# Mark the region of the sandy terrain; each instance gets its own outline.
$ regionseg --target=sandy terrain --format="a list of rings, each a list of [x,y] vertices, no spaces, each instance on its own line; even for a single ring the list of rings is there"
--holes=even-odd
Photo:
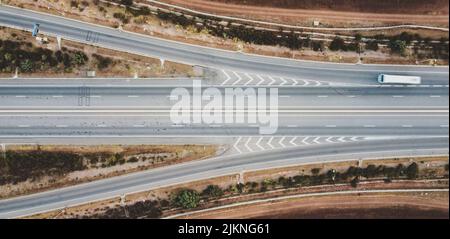
[[[343,8],[338,8],[339,11],[323,10],[316,10],[322,7],[311,8],[315,10],[295,9],[290,8],[264,7],[260,7],[260,1],[252,1],[258,2],[258,6],[235,4],[242,1],[229,1],[193,0],[188,1],[180,0],[163,0],[162,2],[173,4],[190,8],[201,11],[230,16],[241,17],[282,23],[297,24],[303,24],[308,23],[311,25],[312,21],[319,20],[325,25],[337,27],[338,26],[368,26],[394,24],[418,24],[438,26],[448,26],[449,21],[448,16],[448,2],[440,1],[434,5],[424,5],[424,10],[417,10],[422,12],[421,14],[417,14],[413,5],[405,11],[410,14],[395,14],[375,13],[361,12],[360,9],[356,9],[351,7],[347,9]],[[302,4],[294,3],[297,7]],[[423,12],[427,12],[430,14],[424,14]],[[436,11],[431,12],[434,8]]]
[[[220,219],[265,218],[281,219],[290,218],[371,218],[448,218],[449,214],[449,196],[448,192],[434,192],[432,193],[386,193],[351,195],[329,196],[302,198],[263,203],[218,210],[196,214],[189,217],[191,219],[201,219],[222,218]]]

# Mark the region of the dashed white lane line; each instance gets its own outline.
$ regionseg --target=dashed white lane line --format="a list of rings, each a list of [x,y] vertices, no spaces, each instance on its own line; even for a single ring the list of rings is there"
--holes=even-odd
[[[185,127],[185,125],[181,125],[180,125],[175,124],[170,126],[174,127]]]
[[[65,128],[69,126],[66,125],[56,125],[57,128]]]
[[[26,96],[22,95],[17,95],[14,97],[19,98],[26,98]]]
[[[356,96],[354,95],[350,95],[346,97],[350,98],[356,98]]]
[[[403,128],[412,128],[414,126],[410,125],[402,125]]]
[[[289,95],[282,95],[278,97],[282,98],[291,98],[291,96]]]
[[[97,127],[102,128],[108,127],[104,124],[99,124],[101,125],[97,125]]]
[[[128,98],[138,98],[141,96],[135,95],[129,95]]]
[[[326,95],[320,95],[316,97],[320,98],[328,98],[330,96]]]
[[[146,126],[144,125],[133,125],[133,127],[138,128],[142,128]]]
[[[286,127],[291,128],[297,128],[299,126],[297,125],[289,125]]]
[[[30,125],[18,125],[19,128],[26,128],[30,127]]]
[[[399,95],[395,95],[391,97],[395,98],[403,98],[405,96]]]
[[[450,126],[448,125],[440,125],[441,128],[448,128]]]
[[[55,95],[51,97],[55,98],[63,98],[65,96],[59,95]]]
[[[335,128],[338,126],[334,125],[325,125],[326,128]]]
[[[440,98],[442,96],[438,95],[431,95],[430,98]]]
[[[375,125],[364,125],[365,128],[374,128],[377,126]]]
[[[93,98],[102,98],[102,96],[98,95],[93,95],[89,97]]]

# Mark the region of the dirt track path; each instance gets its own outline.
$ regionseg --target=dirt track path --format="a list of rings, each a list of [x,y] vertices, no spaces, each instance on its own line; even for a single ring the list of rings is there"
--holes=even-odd
[[[235,4],[228,4],[213,2],[206,0],[192,0],[188,1],[182,0],[162,0],[161,2],[172,4],[200,11],[236,17],[244,17],[257,20],[262,20],[288,24],[299,24],[307,22],[311,23],[314,20],[319,20],[326,24],[331,24],[335,27],[350,26],[367,26],[393,24],[417,24],[437,26],[448,26],[449,22],[448,15],[424,15],[402,14],[384,14],[372,13],[350,12],[345,12],[322,10],[286,9],[266,7],[246,6]]]
[[[399,194],[393,193],[361,195],[346,195],[303,198],[261,203],[212,211],[192,215],[182,218],[197,219],[223,218],[227,219],[260,218],[435,218],[448,217],[448,192],[429,194],[426,196],[418,194]]]

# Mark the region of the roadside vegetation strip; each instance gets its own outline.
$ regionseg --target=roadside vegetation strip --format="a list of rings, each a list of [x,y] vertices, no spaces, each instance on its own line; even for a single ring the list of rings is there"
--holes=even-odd
[[[257,199],[264,199],[297,194],[357,190],[386,189],[448,188],[448,157],[426,157],[422,158],[408,158],[392,159],[366,160],[362,163],[357,161],[335,162],[303,165],[241,173],[237,175],[231,175],[163,187],[130,194],[123,197],[123,203],[113,202],[106,204],[101,201],[79,206],[64,209],[64,213],[59,214],[61,218],[160,218],[191,211]],[[26,218],[46,218],[56,216],[55,211],[33,215]]]
[[[9,145],[0,155],[0,199],[18,195],[32,193],[81,183],[148,169],[196,160],[199,160],[216,155],[217,146],[189,145],[172,146],[168,145],[111,145],[89,146],[49,145]]]
[[[210,17],[217,18],[225,20],[242,22],[244,23],[259,24],[267,26],[274,28],[284,28],[302,30],[311,30],[334,31],[375,31],[395,29],[406,29],[410,28],[415,29],[423,29],[443,31],[448,32],[449,28],[436,27],[430,26],[409,24],[405,24],[389,26],[365,27],[350,27],[346,28],[334,27],[311,27],[292,25],[275,23],[271,22],[253,20],[249,19],[226,16],[208,13],[187,8],[159,1],[153,0],[144,0],[144,1],[157,4],[166,7],[166,10],[175,9],[189,13]]]
[[[281,201],[285,200],[302,198],[309,197],[315,197],[326,196],[341,195],[364,194],[389,193],[396,193],[433,192],[449,192],[449,189],[386,189],[382,190],[354,190],[334,192],[326,192],[305,194],[284,196],[274,198],[260,199],[249,201],[244,202],[240,202],[232,204],[209,208],[196,211],[182,213],[169,216],[162,219],[170,219],[181,218],[187,216],[224,209],[227,209],[237,207],[268,202]]]

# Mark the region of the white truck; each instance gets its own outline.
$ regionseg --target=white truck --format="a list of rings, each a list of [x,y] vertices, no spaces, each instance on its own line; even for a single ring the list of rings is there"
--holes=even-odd
[[[400,84],[417,85],[421,84],[421,77],[417,76],[410,76],[394,75],[380,74],[378,77],[378,82],[381,84]]]

